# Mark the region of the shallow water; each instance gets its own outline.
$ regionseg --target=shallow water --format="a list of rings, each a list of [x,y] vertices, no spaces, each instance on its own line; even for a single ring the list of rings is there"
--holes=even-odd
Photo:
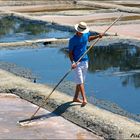
[[[123,46],[99,47],[97,47],[88,54],[90,59],[89,64],[89,68],[85,84],[86,91],[89,99],[93,99],[95,97],[98,99],[109,101],[114,103],[118,105],[125,110],[132,113],[136,114],[140,114],[140,106],[139,102],[140,98],[140,58],[140,49],[133,46],[127,47],[129,46]],[[28,49],[6,50],[1,50],[0,55],[0,61],[4,61],[14,63],[20,66],[26,67],[31,69],[33,73],[37,74],[40,78],[36,81],[46,84],[56,84],[64,75],[70,67],[70,62],[67,56],[66,50],[61,48],[56,48],[55,44],[53,47],[49,48]],[[73,81],[73,72],[65,79],[69,81]]]
[[[69,32],[66,30],[60,29],[60,28],[58,29],[53,26],[53,24],[40,22],[36,21],[23,20],[23,19],[16,18],[11,16],[12,17],[0,17],[0,42],[11,42],[22,41],[26,40],[37,39],[42,38],[40,39],[47,38],[69,38],[71,36],[71,32]]]
[[[97,46],[89,52],[89,67],[85,85],[87,95],[90,102],[104,108],[112,111],[116,110],[115,113],[126,115],[126,112],[121,109],[123,109],[131,113],[140,114],[140,103],[139,105],[140,96],[140,49],[132,45],[127,44],[123,43],[117,43],[113,45]],[[47,44],[46,47],[42,44],[38,44],[39,48],[33,49],[26,48],[18,49],[20,48],[9,50],[11,49],[0,49],[0,62],[8,62],[17,64],[18,66],[28,68],[32,70],[33,74],[38,76],[37,82],[53,86],[57,84],[64,75],[69,69],[71,64],[67,56],[67,50],[65,44],[54,45],[56,44]],[[6,42],[21,41],[29,39],[48,38],[66,38],[71,37],[73,33],[61,28],[57,29],[53,24],[31,21],[10,17],[1,17],[0,20],[1,25],[0,28],[0,42]],[[64,80],[67,82],[61,83],[62,87],[57,87],[61,90],[68,93],[73,96],[74,92],[73,85],[74,76],[73,72]],[[97,103],[97,99],[101,101]],[[67,81],[72,81],[68,84]],[[119,107],[115,106],[118,105]],[[140,121],[139,117],[138,120]]]

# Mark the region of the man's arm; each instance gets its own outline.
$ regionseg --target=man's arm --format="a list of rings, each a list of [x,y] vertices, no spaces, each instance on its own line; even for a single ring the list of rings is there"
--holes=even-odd
[[[88,40],[89,42],[98,38],[102,38],[103,34],[98,34],[100,35],[93,36],[89,36]]]
[[[69,57],[72,64],[72,66],[71,64],[72,69],[76,68],[77,65],[76,64],[74,61],[73,56],[73,52],[71,50],[69,53]]]
[[[73,62],[74,61],[73,56],[73,52],[71,51],[70,50],[69,55],[70,61]]]

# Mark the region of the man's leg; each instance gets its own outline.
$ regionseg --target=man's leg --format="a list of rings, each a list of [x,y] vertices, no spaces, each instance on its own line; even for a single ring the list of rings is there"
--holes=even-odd
[[[76,101],[81,102],[79,98],[78,99],[79,93],[81,93],[83,101],[82,103],[82,107],[83,106],[87,104],[86,94],[85,96],[84,82],[88,66],[88,62],[80,62],[75,69],[75,75],[76,73],[75,77],[76,83],[77,83],[76,88],[74,99],[73,101]]]
[[[83,106],[87,104],[87,101],[85,93],[84,84],[83,83],[78,85],[79,89],[79,90],[81,93],[83,101],[82,104]]]
[[[80,90],[79,89],[79,85],[76,85],[75,95],[73,99],[74,102],[83,102],[78,98],[79,96]]]

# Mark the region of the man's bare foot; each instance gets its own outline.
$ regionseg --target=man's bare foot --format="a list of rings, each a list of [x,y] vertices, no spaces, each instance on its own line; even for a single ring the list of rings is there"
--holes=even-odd
[[[84,107],[87,103],[87,101],[86,101],[82,102],[81,108],[82,107]]]
[[[78,98],[74,99],[73,98],[73,102],[78,102],[82,103],[82,101]]]

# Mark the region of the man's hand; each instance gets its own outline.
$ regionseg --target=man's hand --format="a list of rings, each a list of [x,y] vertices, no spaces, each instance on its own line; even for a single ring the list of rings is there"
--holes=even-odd
[[[73,69],[74,69],[78,66],[77,65],[73,60],[71,67]]]
[[[102,38],[104,35],[104,33],[100,33],[100,34],[92,36],[90,36],[88,40],[89,42],[93,40],[98,38]]]
[[[101,33],[97,36],[100,38],[101,38],[105,35],[102,33]]]

